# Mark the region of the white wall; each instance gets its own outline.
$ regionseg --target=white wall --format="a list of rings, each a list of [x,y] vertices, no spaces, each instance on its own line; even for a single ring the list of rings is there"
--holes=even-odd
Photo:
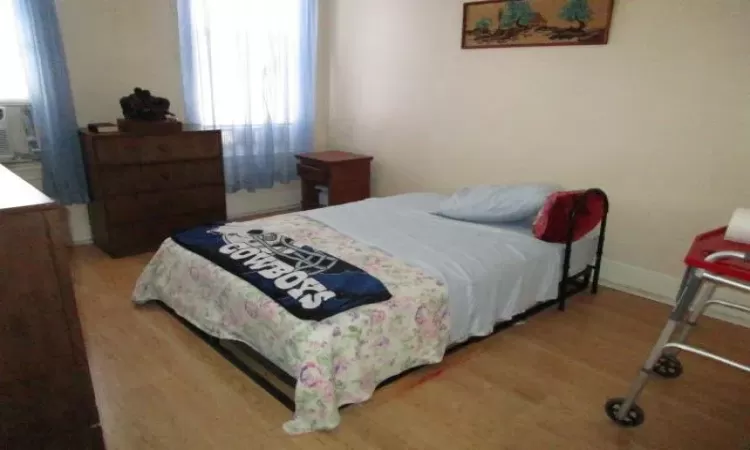
[[[612,281],[660,295],[672,295],[682,268],[681,260],[694,234],[726,223],[735,207],[750,206],[750,49],[750,3],[746,0],[618,0],[608,46],[460,50],[462,0],[333,0],[332,16],[329,140],[333,147],[374,155],[374,192],[379,195],[422,190],[448,192],[462,185],[542,180],[559,182],[571,188],[598,186],[607,190],[613,206],[607,242],[605,275]]]
[[[167,97],[172,101],[172,111],[182,118],[184,111],[181,82],[176,0],[56,0],[68,65],[78,122],[82,126],[90,122],[113,121],[120,116],[119,97],[129,94],[135,86],[151,89],[155,95]],[[254,193],[244,192],[228,196],[228,216],[235,217],[255,213],[294,207],[300,203],[300,189],[297,182]],[[327,40],[327,4],[325,0],[321,4],[321,27],[320,70],[318,94],[318,126],[316,132],[316,147],[323,150],[326,146],[328,64],[325,44]],[[74,206],[71,210],[71,225],[74,241],[79,243],[90,241],[90,232],[86,207]],[[28,174],[32,172],[27,169],[19,169]]]
[[[185,112],[182,92],[176,0],[56,0],[78,121],[81,125],[96,121],[112,121],[121,116],[119,99],[137,86],[151,89],[155,95],[166,97],[172,101],[172,110],[181,118]],[[319,148],[325,148],[327,135],[328,93],[327,24],[329,1],[321,0],[321,45],[319,50],[318,125],[316,132],[316,143]]]
[[[174,112],[181,117],[184,111],[181,89],[179,44],[176,17],[176,3],[172,0],[151,1],[147,0],[57,0],[58,17],[60,21],[78,120],[80,124],[97,121],[112,121],[121,116],[119,98],[128,94],[137,86],[151,89],[155,94],[169,98],[173,103]]]

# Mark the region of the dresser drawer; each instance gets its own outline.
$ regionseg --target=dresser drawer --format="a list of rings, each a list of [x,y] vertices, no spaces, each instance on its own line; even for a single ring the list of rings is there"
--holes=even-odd
[[[152,250],[170,234],[174,228],[184,228],[208,222],[226,220],[226,202],[222,150],[222,134],[219,130],[187,131],[163,135],[149,135],[125,133],[97,134],[82,129],[80,133],[92,201],[88,208],[94,242],[111,256],[120,257]]]
[[[97,163],[105,165],[142,164],[161,162],[217,158],[221,156],[221,132],[193,132],[159,136],[115,136],[96,140],[95,147],[95,158]]]
[[[157,192],[141,193],[112,197],[106,201],[107,219],[109,223],[114,224],[126,223],[177,215],[186,214],[196,211],[225,208],[225,189],[223,185]]]
[[[221,159],[180,162],[165,164],[114,166],[101,167],[99,183],[92,187],[97,197],[104,197],[145,192],[181,189],[197,186],[213,185],[218,186],[224,186],[223,166]]]
[[[77,429],[85,429],[88,425],[86,421],[87,408],[82,408],[80,402],[84,395],[86,377],[81,371],[60,371],[41,378],[26,378],[21,382],[5,384],[0,383],[0,442],[4,442],[5,437],[34,435],[39,433],[52,435]],[[32,448],[26,446],[14,448]]]
[[[200,211],[194,210],[192,213],[159,218],[152,220],[110,226],[109,231],[109,243],[107,251],[115,255],[133,254],[156,249],[164,240],[176,232],[196,226],[225,221],[226,217],[225,207]]]

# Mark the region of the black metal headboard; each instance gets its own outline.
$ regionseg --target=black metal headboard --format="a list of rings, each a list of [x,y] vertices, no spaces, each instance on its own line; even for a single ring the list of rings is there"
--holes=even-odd
[[[558,287],[558,295],[557,299],[559,310],[564,311],[566,306],[566,302],[569,297],[585,290],[591,284],[591,294],[596,294],[598,290],[609,208],[609,202],[607,194],[602,189],[594,188],[582,192],[575,200],[572,208],[569,213],[567,235],[565,246],[561,277]],[[589,200],[593,195],[601,198],[603,213],[599,228],[599,235],[594,265],[589,264],[583,271],[575,274],[570,274],[570,264],[576,225],[582,213],[586,208]]]

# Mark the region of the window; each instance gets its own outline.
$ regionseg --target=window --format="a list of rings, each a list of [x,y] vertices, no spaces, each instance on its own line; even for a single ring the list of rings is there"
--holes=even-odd
[[[245,189],[271,188],[276,182],[288,182],[296,177],[296,154],[313,151],[318,10],[318,0],[177,0],[183,84],[187,121],[222,131],[225,174],[228,192],[234,192]]]
[[[192,64],[191,73],[198,115],[201,123],[223,127],[268,124],[288,124],[296,122],[300,113],[300,65],[302,14],[299,0],[189,0]]]
[[[32,161],[39,160],[39,147],[30,111],[28,86],[26,79],[26,72],[22,58],[17,17],[14,10],[14,0],[0,0],[0,162],[4,163]]]
[[[13,0],[0,0],[0,102],[14,101],[19,102],[27,102],[29,97],[25,70],[23,64],[17,26],[16,16],[13,5]]]

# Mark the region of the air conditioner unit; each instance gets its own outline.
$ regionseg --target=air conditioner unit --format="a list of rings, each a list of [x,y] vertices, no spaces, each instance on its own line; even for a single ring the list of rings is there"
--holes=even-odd
[[[23,161],[31,161],[39,159],[39,147],[29,105],[17,103],[0,103],[0,162]]]

